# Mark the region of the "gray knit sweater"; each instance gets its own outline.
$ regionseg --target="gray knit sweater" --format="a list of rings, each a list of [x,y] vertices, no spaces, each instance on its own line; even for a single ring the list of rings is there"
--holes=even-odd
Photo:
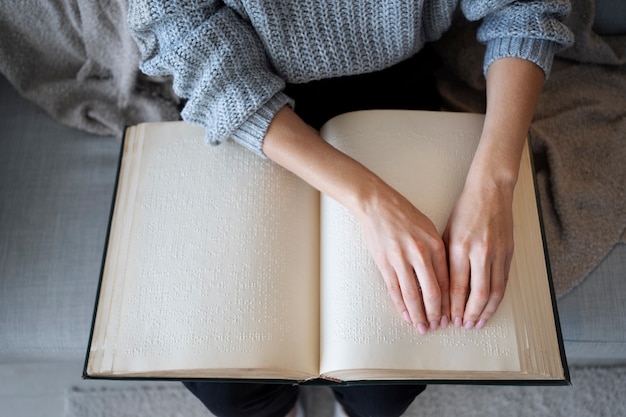
[[[184,120],[205,126],[207,142],[218,145],[229,137],[262,156],[263,138],[271,120],[280,108],[293,102],[282,91],[286,83],[301,83],[316,79],[358,74],[383,69],[413,55],[427,42],[437,40],[449,27],[459,0],[152,0],[130,0],[129,26],[142,54],[141,70],[149,75],[173,75],[175,92],[188,100],[182,114]],[[499,57],[517,57],[536,62],[548,76],[555,51],[571,45],[571,33],[561,22],[570,10],[568,0],[460,0],[463,15],[470,20],[483,20],[478,36],[487,46],[484,68]]]

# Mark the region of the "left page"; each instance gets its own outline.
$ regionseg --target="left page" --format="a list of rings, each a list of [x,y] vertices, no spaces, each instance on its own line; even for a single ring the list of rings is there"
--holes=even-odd
[[[319,193],[295,176],[233,143],[212,147],[204,143],[202,129],[179,122],[139,125],[128,130],[98,303],[87,368],[87,376],[211,377],[300,379],[304,374],[318,374],[319,282]]]

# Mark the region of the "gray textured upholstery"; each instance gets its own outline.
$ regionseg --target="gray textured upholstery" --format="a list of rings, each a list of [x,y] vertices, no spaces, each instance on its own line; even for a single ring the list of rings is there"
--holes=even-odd
[[[59,125],[36,106],[20,97],[2,77],[0,83],[0,359],[25,356],[84,355],[90,326],[115,178],[119,147],[119,139],[91,135]]]
[[[618,244],[603,262],[576,288],[558,300],[558,306],[568,359],[573,364],[626,364],[626,245]]]
[[[112,199],[120,144],[116,138],[94,136],[62,126],[50,118],[37,107],[23,99],[0,76],[0,362],[26,358],[51,359],[61,357],[83,358],[86,350]],[[626,245],[620,245],[581,285],[558,301],[565,344],[570,363],[604,364],[626,363],[626,304],[623,300],[626,290]]]

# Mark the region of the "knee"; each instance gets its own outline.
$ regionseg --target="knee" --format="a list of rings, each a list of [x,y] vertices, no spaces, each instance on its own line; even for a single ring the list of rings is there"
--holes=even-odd
[[[333,390],[336,398],[342,405],[350,417],[364,417],[368,416],[385,417],[398,417],[402,415],[414,400],[426,387],[425,385],[387,385],[383,386],[356,386],[337,388]]]
[[[274,384],[239,383],[183,382],[184,386],[196,396],[207,408],[213,414],[220,417],[267,417],[279,415],[286,415],[296,402],[298,394],[298,388],[290,385]]]

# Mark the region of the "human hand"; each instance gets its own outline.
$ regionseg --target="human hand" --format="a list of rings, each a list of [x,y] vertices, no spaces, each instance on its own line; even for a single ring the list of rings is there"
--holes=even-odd
[[[450,315],[448,285],[448,271],[444,244],[433,223],[407,200],[384,183],[367,201],[362,215],[357,217],[362,227],[366,243],[371,254],[384,279],[389,294],[398,312],[407,322],[412,324],[424,335],[429,329],[434,330],[440,326],[447,327]]]
[[[544,80],[544,72],[531,61],[514,58],[504,58],[494,61],[489,67],[487,73],[487,110],[479,145],[470,168],[464,189],[451,214],[443,237],[447,245],[450,277],[451,318],[456,327],[482,328],[487,320],[494,314],[503,297],[513,254],[513,231],[512,208],[513,192],[517,178],[521,156],[533,114]]]
[[[367,245],[382,275],[391,298],[399,314],[423,333],[440,326],[447,327],[450,315],[449,283],[445,246],[432,222],[407,200],[366,167],[330,145],[320,137],[318,132],[309,127],[286,106],[276,115],[269,128],[264,140],[263,150],[270,159],[299,176],[313,186],[349,209],[361,224]]]
[[[512,187],[501,187],[481,181],[475,182],[469,181],[466,185],[451,214],[443,237],[447,245],[450,277],[450,305],[452,322],[457,328],[462,326],[468,329],[475,327],[479,329],[483,327],[488,319],[495,313],[504,295],[514,249],[512,209]]]

